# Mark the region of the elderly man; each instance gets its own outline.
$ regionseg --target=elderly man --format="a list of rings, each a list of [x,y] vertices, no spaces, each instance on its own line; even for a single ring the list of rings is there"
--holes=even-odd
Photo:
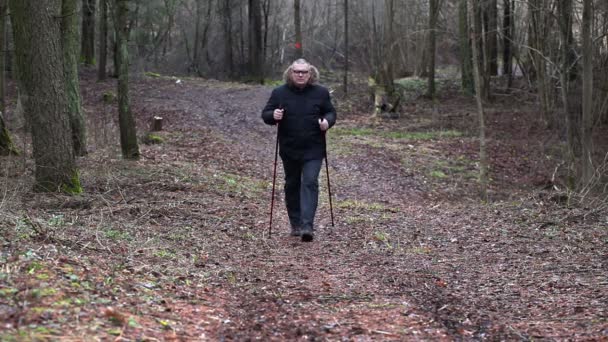
[[[283,164],[285,176],[285,200],[290,223],[292,236],[301,236],[302,241],[308,242],[314,239],[314,219],[318,203],[319,187],[318,178],[325,152],[324,133],[336,123],[336,112],[331,101],[329,91],[324,87],[317,84],[319,73],[315,67],[303,59],[298,59],[285,70],[284,75],[285,84],[274,89],[262,113],[262,118],[266,124],[272,125],[279,124],[278,135],[280,150],[280,154]]]

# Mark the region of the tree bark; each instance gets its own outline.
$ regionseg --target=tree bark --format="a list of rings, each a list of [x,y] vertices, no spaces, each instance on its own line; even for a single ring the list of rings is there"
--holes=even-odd
[[[100,14],[99,31],[99,48],[98,57],[99,61],[98,68],[98,80],[100,81],[104,80],[107,76],[107,50],[108,28],[108,0],[100,0],[99,7]]]
[[[511,51],[513,33],[512,35],[511,14],[511,0],[504,0],[503,7],[503,74],[508,76],[508,86],[511,87],[512,81],[512,49]]]
[[[225,64],[228,69],[228,75],[231,79],[234,75],[234,64],[233,51],[232,28],[232,17],[231,0],[223,0],[223,23],[224,45],[224,57]]]
[[[249,52],[250,72],[253,80],[263,85],[263,71],[262,48],[261,15],[261,9],[260,0],[249,0]]]
[[[71,193],[78,193],[82,191],[74,156],[69,118],[68,99],[65,81],[61,43],[61,29],[60,25],[61,9],[61,0],[10,0],[15,47],[15,54],[20,83],[23,89],[20,93],[22,97],[25,115],[31,127],[34,160],[36,165],[35,174],[35,191],[63,191]]]
[[[136,125],[131,110],[129,92],[129,65],[128,42],[128,14],[129,10],[128,5],[129,0],[116,0],[116,21],[117,47],[119,65],[117,94],[118,98],[120,135],[120,140],[123,158],[131,160],[135,160],[139,159],[140,155],[137,139]]]
[[[295,40],[295,54],[294,59],[298,59],[303,57],[302,36],[301,27],[300,0],[294,0],[294,18]]]
[[[348,0],[344,0],[344,76],[343,80],[344,92],[344,96],[347,97],[348,95],[348,76],[349,64],[348,66],[349,60],[349,48],[348,44],[349,40],[348,27],[349,22],[348,15]]]
[[[473,73],[475,81],[475,94],[478,111],[479,125],[479,132],[480,152],[479,156],[480,160],[480,173],[479,177],[480,183],[480,192],[481,196],[484,201],[488,200],[487,188],[488,184],[488,164],[486,152],[485,129],[485,116],[482,98],[481,81],[479,57],[479,52],[477,40],[481,37],[479,34],[480,30],[477,26],[479,22],[473,18],[477,10],[476,0],[469,0],[469,9],[468,7],[470,21],[472,24],[471,36],[473,61]]]
[[[95,65],[95,10],[96,0],[82,0],[82,26],[81,49],[81,56],[82,62],[86,65]]]
[[[461,66],[461,83],[464,94],[470,95],[474,94],[474,88],[473,69],[471,53],[471,45],[469,31],[469,26],[470,24],[467,18],[468,14],[467,7],[468,9],[467,0],[460,0],[459,7],[459,38]]]
[[[582,147],[581,180],[584,186],[588,185],[592,179],[594,171],[593,166],[593,143],[592,139],[594,122],[593,113],[593,44],[592,40],[593,8],[592,0],[583,0],[582,36],[583,54],[582,58],[583,68],[583,90],[582,113],[582,125],[581,129],[582,133]]]
[[[498,37],[497,33],[498,27],[498,21],[497,0],[485,0],[484,12],[486,51],[486,55],[488,60],[485,72],[488,76],[493,76],[497,74],[498,68],[497,62],[498,58]]]
[[[436,52],[436,34],[437,18],[439,10],[438,5],[438,0],[429,0],[429,53],[428,76],[428,83],[427,96],[432,99],[434,99],[436,94],[435,83],[435,74]]]
[[[86,120],[81,105],[80,90],[78,74],[78,53],[79,45],[77,0],[62,0],[62,9],[61,24],[64,71],[68,101],[68,106],[70,117],[70,123],[72,131],[72,137],[74,152],[76,156],[83,156],[87,154],[87,137]]]
[[[531,18],[532,37],[528,37],[530,41],[529,45],[534,49],[532,52],[534,67],[536,74],[536,81],[541,111],[541,118],[547,127],[553,127],[554,123],[550,115],[550,110],[549,91],[547,83],[546,66],[546,60],[542,57],[545,53],[545,34],[546,30],[545,23],[545,11],[543,7],[543,0],[530,0],[529,5],[529,10]]]
[[[4,113],[6,106],[6,72],[5,74],[6,66],[6,53],[5,48],[7,45],[7,30],[8,0],[0,0],[0,113]]]
[[[18,155],[19,153],[13,142],[3,117],[2,112],[0,112],[0,156],[14,155]]]

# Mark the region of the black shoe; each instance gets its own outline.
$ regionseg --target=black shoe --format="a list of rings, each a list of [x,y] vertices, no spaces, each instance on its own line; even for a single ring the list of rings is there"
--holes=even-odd
[[[291,229],[290,236],[298,237],[301,236],[301,231],[299,227],[292,227]]]
[[[312,229],[310,228],[302,228],[301,233],[301,240],[304,242],[309,242],[313,241],[314,237],[314,234]]]

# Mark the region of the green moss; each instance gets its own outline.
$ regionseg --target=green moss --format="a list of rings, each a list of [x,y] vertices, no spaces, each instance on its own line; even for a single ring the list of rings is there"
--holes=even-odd
[[[111,91],[106,91],[108,92],[103,93],[103,99],[104,103],[111,103],[115,102],[116,98],[116,94],[115,93]]]
[[[268,79],[264,79],[264,85],[276,87],[281,85],[285,82],[282,80],[276,80]]]
[[[148,133],[142,140],[143,143],[149,145],[156,144],[160,144],[165,142],[164,138],[158,135],[150,133]]]
[[[62,192],[72,195],[74,195],[79,194],[83,192],[83,189],[81,185],[80,180],[79,172],[75,171],[74,175],[71,178],[69,183],[64,183],[61,187]]]
[[[339,136],[373,136],[385,138],[412,140],[427,140],[439,138],[444,138],[459,137],[463,135],[463,133],[455,130],[439,131],[417,132],[379,131],[367,128],[337,128],[332,131]]]

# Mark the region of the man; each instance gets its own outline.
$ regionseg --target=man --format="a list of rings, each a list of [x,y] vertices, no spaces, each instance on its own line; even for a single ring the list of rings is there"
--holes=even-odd
[[[301,236],[302,241],[308,242],[314,239],[314,219],[318,203],[319,187],[318,178],[325,152],[325,132],[336,123],[336,112],[332,104],[329,92],[326,88],[316,84],[319,77],[318,69],[303,59],[298,59],[289,66],[284,73],[285,84],[274,89],[262,113],[262,118],[266,124],[272,125],[279,124],[278,135],[280,150],[280,154],[283,164],[285,176],[285,198],[291,229],[291,236]]]

